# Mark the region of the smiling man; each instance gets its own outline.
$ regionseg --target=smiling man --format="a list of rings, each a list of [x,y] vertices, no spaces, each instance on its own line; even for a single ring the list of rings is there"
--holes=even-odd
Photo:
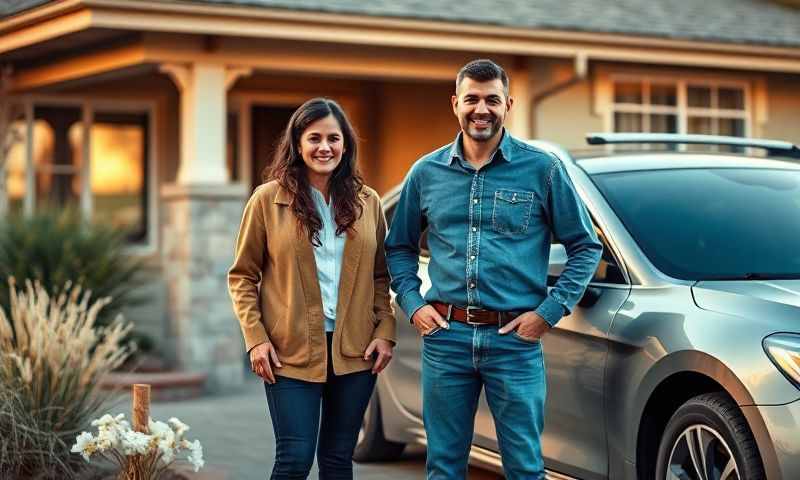
[[[408,174],[386,243],[387,259],[397,300],[423,338],[422,359],[423,416],[428,442],[427,479],[465,480],[477,404],[482,387],[494,418],[505,474],[508,479],[544,479],[540,436],[543,428],[546,382],[540,338],[576,305],[595,270],[602,251],[587,212],[558,159],[517,139],[502,127],[513,104],[505,71],[491,60],[476,60],[464,66],[458,74],[451,105],[462,129],[454,142],[419,159]],[[551,234],[565,245],[569,259],[555,287],[548,293],[547,279]],[[423,299],[418,271],[419,239],[427,225],[432,287]]]

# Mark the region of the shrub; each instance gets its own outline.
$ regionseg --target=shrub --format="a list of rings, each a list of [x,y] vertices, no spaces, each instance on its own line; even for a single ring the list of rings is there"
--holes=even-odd
[[[47,292],[56,293],[57,289],[71,281],[82,286],[89,293],[92,302],[105,297],[113,299],[98,315],[97,324],[108,325],[124,307],[139,303],[135,290],[141,283],[142,262],[126,255],[124,233],[107,226],[83,222],[75,212],[67,210],[61,212],[43,211],[30,217],[10,216],[6,222],[0,222],[0,278],[3,282],[7,278],[28,279],[39,282]],[[0,288],[0,306],[8,308],[11,300],[4,289]]]
[[[42,285],[26,282],[24,290],[17,291],[14,281],[9,280],[9,314],[0,308],[0,448],[0,478],[71,478],[82,466],[70,454],[70,446],[75,437],[113,397],[114,393],[100,390],[97,385],[100,378],[121,364],[131,354],[131,347],[120,344],[130,330],[119,317],[105,327],[95,327],[95,322],[108,299],[91,302],[89,292],[68,283],[57,297],[51,297]]]

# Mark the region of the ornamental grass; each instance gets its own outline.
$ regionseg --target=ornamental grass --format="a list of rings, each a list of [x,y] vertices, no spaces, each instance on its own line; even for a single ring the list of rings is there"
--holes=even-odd
[[[132,326],[124,324],[121,315],[104,327],[96,326],[98,315],[109,302],[108,298],[91,301],[92,293],[68,282],[60,291],[52,295],[40,284],[26,281],[24,288],[17,289],[14,279],[9,279],[9,312],[0,309],[0,478],[73,479],[85,465],[69,453],[74,439],[113,398],[116,393],[99,389],[99,379],[123,363],[131,353],[133,347],[122,343]]]

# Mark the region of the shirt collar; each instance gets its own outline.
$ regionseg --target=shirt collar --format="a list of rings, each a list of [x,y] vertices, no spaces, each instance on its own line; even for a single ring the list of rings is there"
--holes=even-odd
[[[494,161],[494,157],[498,157],[510,164],[512,160],[512,141],[511,134],[503,127],[501,140],[496,151],[493,155],[492,161]],[[444,158],[446,165],[452,165],[456,159],[464,160],[462,145],[463,131],[458,133],[458,134],[449,151],[448,155]]]

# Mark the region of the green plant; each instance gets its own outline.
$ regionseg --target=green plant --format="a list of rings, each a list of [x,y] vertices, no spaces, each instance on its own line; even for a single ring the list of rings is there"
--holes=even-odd
[[[9,282],[10,298],[9,314],[0,308],[0,436],[0,478],[70,478],[82,467],[70,454],[71,441],[113,397],[114,393],[98,389],[99,379],[121,364],[131,354],[131,347],[121,344],[132,327],[123,325],[121,316],[105,327],[96,327],[95,322],[108,299],[90,302],[90,293],[68,283],[57,296],[51,297],[42,285],[26,282],[25,288],[18,291],[12,278]]]
[[[11,216],[0,224],[0,279],[12,277],[22,280],[27,279],[38,282],[49,292],[58,294],[58,288],[73,281],[89,292],[91,302],[107,297],[113,299],[99,315],[97,323],[106,326],[124,308],[142,301],[136,295],[136,288],[142,284],[142,261],[126,255],[124,234],[108,226],[83,222],[77,213],[69,210],[59,211],[43,211],[29,217]],[[8,308],[10,300],[7,292],[0,288],[0,306]]]

